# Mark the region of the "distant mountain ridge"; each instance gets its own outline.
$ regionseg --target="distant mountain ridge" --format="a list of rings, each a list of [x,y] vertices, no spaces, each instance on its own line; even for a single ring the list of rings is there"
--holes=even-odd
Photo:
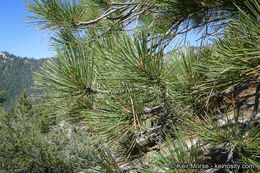
[[[33,77],[33,72],[37,71],[40,67],[44,61],[46,59],[36,59],[24,57],[24,58],[17,56],[14,55],[7,52],[0,52],[0,85],[1,89],[5,90],[5,92],[2,96],[2,97],[7,99],[6,100],[2,106],[8,109],[15,105],[16,101],[20,96],[22,93],[25,88],[29,94],[40,92],[29,88],[32,86],[33,82],[32,75]]]

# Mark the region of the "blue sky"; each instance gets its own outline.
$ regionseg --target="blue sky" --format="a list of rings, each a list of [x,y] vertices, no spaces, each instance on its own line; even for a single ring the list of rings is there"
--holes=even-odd
[[[24,16],[31,14],[26,11],[24,4],[25,4],[25,0],[0,0],[0,22],[1,20],[0,27],[0,51],[6,51],[12,54],[22,57],[35,58],[39,59],[40,58],[52,57],[55,53],[51,47],[49,43],[49,33],[45,31],[36,31],[36,29],[25,22],[30,20]]]
[[[22,57],[35,58],[40,59],[38,58],[43,58],[52,57],[55,53],[55,52],[49,43],[50,38],[50,34],[46,31],[35,31],[37,30],[26,22],[31,20],[25,17],[31,14],[26,11],[24,4],[25,4],[25,0],[0,0],[0,22],[1,20],[0,29],[0,51],[6,51],[12,54]],[[197,40],[199,36],[193,33],[188,35],[187,41],[192,45],[199,46],[199,43],[195,42],[196,38]]]

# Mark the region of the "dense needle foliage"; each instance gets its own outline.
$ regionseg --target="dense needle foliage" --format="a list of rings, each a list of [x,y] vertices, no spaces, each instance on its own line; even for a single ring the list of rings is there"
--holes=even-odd
[[[9,159],[20,152],[27,151],[28,147],[34,149],[32,153],[36,154],[43,149],[52,162],[43,162],[38,168],[58,172],[66,170],[70,172],[170,172],[198,172],[204,170],[211,172],[258,172],[260,167],[259,136],[259,92],[260,88],[259,73],[260,57],[259,47],[260,5],[256,0],[245,1],[180,1],[176,0],[164,1],[159,0],[153,1],[118,1],[34,0],[26,5],[28,10],[34,14],[32,23],[41,28],[55,31],[53,43],[57,50],[57,56],[45,62],[37,74],[35,85],[40,89],[49,90],[48,95],[37,105],[30,107],[25,101],[19,102],[13,115],[1,114],[8,119],[3,122],[3,135],[8,128],[14,129],[26,127],[27,123],[37,129],[25,128],[28,136],[37,132],[34,139],[20,134],[12,139],[19,141],[4,142],[3,147],[9,146],[8,153],[3,159]],[[200,28],[205,32],[204,36],[208,35],[208,29],[220,36],[214,36],[213,44],[198,48],[187,47],[183,49],[176,47],[165,56],[165,49],[176,35]],[[38,172],[36,168],[31,166],[34,160],[41,163],[38,157],[26,155],[26,159],[15,157],[23,163],[16,168]],[[69,139],[65,142],[63,137],[55,136],[56,128],[65,123],[77,129],[68,132]],[[228,164],[249,165],[248,169],[220,167],[214,165]],[[11,119],[13,118],[31,117],[24,125]],[[2,169],[11,170],[13,162],[2,162]],[[191,170],[190,165],[202,164],[206,166]],[[20,150],[12,150],[16,143],[23,144]],[[175,166],[179,164],[188,164],[187,170]],[[14,134],[12,130],[1,138],[7,138]],[[135,25],[130,32],[128,24]],[[35,145],[30,140],[35,140],[40,145]],[[223,24],[221,29],[216,26]],[[33,109],[28,112],[23,109]],[[243,112],[246,104],[248,108]],[[37,123],[32,125],[32,120]],[[75,150],[70,150],[73,145]]]

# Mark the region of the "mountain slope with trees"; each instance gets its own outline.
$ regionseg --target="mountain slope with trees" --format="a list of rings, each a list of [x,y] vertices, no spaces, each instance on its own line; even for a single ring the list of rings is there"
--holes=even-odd
[[[25,89],[30,93],[36,93],[40,91],[37,91],[30,88],[33,84],[33,79],[32,77],[34,72],[38,71],[40,67],[44,60],[44,59],[37,60],[32,58],[22,58],[6,52],[0,52],[0,84],[2,88],[6,92],[1,96],[7,100],[2,104],[6,108],[10,108],[15,105],[17,100],[21,95]]]

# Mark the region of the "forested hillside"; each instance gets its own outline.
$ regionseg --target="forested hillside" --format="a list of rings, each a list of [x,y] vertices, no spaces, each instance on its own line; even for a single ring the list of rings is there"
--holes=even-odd
[[[24,57],[24,58],[16,56],[7,52],[0,52],[0,85],[3,91],[5,89],[5,93],[1,96],[7,100],[3,103],[4,108],[9,108],[15,105],[16,104],[16,100],[20,97],[24,89],[26,89],[28,93],[38,93],[40,92],[32,89],[31,88],[31,87],[33,83],[32,75],[33,77],[33,72],[36,72],[44,61],[44,59],[37,60],[32,58],[28,58]]]

